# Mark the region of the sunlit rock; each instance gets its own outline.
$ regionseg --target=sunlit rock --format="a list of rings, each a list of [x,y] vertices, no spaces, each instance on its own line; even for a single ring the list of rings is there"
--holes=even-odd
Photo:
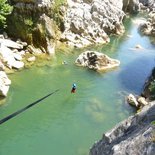
[[[2,96],[6,97],[9,89],[10,83],[11,85],[11,80],[7,77],[6,73],[2,71],[0,71],[0,96]]]
[[[120,61],[113,59],[102,53],[97,52],[93,51],[86,51],[79,55],[79,56],[76,60],[76,62],[75,60],[76,65],[80,66],[87,67],[90,69],[92,69],[98,71],[105,71],[119,66],[120,65]]]
[[[131,106],[139,107],[139,103],[138,103],[136,98],[133,94],[129,94],[129,96],[127,96],[127,100],[129,104],[133,105]]]
[[[26,60],[29,62],[34,62],[36,59],[36,57],[34,56],[30,57]]]
[[[69,46],[70,45],[77,47],[83,47],[87,46],[91,44],[101,44],[108,43],[110,40],[108,35],[111,33],[117,34],[121,35],[124,31],[124,27],[122,23],[123,18],[126,14],[122,11],[122,7],[123,5],[122,0],[118,0],[116,6],[116,3],[110,0],[105,1],[99,0],[94,0],[96,1],[90,0],[68,0],[68,6],[67,11],[64,18],[64,31],[61,40],[67,42]]]
[[[1,45],[0,50],[0,55],[2,56],[2,60],[6,65],[7,66],[11,69],[14,68],[19,69],[24,67],[24,63],[20,61],[17,61],[15,58],[17,55],[15,56],[12,50],[3,45]],[[18,58],[20,57],[18,54]]]

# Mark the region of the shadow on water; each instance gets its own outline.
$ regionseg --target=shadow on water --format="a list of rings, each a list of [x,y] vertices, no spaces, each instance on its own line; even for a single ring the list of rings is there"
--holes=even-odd
[[[152,70],[155,65],[155,59],[150,59],[150,56],[144,56],[146,57],[141,57],[134,60],[125,67],[122,70],[119,75],[120,82],[126,90],[130,91],[137,94],[142,91],[144,84]]]

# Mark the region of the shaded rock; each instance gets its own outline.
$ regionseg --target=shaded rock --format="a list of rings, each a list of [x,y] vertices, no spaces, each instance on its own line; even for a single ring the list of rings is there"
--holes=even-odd
[[[120,123],[110,131],[104,134],[103,135],[102,139],[94,144],[90,151],[89,155],[154,155],[155,149],[154,136],[155,138],[155,126],[153,122],[155,119],[155,102],[153,102],[143,108],[142,111],[130,117],[124,121]]]
[[[119,66],[120,65],[120,61],[110,58],[106,55],[98,52],[92,51],[86,51],[79,55],[80,56],[76,59],[75,64],[79,66],[87,67],[94,70],[101,71],[106,71],[106,70],[114,68]]]
[[[134,47],[138,49],[142,49],[144,48],[140,45],[138,44]]]
[[[129,12],[133,14],[134,13],[138,13],[140,10],[140,5],[139,0],[123,0],[123,9],[125,12]]]
[[[142,93],[142,97],[143,95],[146,99],[147,97],[147,100],[151,101],[155,99],[155,95],[154,91],[155,85],[155,67],[152,71],[152,72],[148,78],[147,79],[144,85],[144,89]]]
[[[1,60],[0,61],[0,71],[4,71],[5,67]]]
[[[56,21],[61,22],[57,20],[57,16],[59,12],[56,13],[53,5],[55,4],[54,0],[25,0],[14,0],[10,2],[14,8],[12,13],[8,18],[8,25],[7,29],[9,35],[14,37],[16,38],[20,38],[24,41],[25,41],[30,45],[31,45],[42,52],[45,53],[45,52],[50,54],[55,52],[55,43],[59,36],[58,32],[60,33],[58,29],[58,24],[57,26]],[[23,46],[26,46],[26,43],[22,43]]]
[[[11,83],[11,82],[4,71],[0,71],[0,96],[2,96],[6,97],[9,89],[9,87]]]

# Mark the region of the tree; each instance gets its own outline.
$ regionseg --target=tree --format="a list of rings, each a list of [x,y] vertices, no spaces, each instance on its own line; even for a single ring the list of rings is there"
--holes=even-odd
[[[7,15],[11,14],[11,13],[13,9],[13,7],[8,4],[7,0],[0,0],[0,29],[2,29],[6,27],[6,19]]]

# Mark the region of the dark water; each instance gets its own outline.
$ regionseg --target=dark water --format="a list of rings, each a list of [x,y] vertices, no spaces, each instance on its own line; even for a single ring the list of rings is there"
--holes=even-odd
[[[32,102],[57,89],[61,90],[40,103],[34,107],[28,110],[0,126],[0,155],[63,155],[84,155],[88,154],[90,148],[96,140],[99,140],[102,136],[102,134],[111,128],[117,123],[131,115],[134,111],[125,101],[125,96],[131,93],[140,94],[143,88],[143,85],[146,79],[155,65],[155,60],[154,45],[152,45],[147,37],[140,36],[137,30],[137,26],[131,21],[127,23],[126,32],[122,37],[113,37],[110,44],[102,46],[87,48],[89,49],[98,51],[106,54],[121,61],[121,66],[109,72],[99,73],[83,68],[75,66],[74,62],[77,57],[82,51],[73,50],[70,54],[67,54],[60,52],[43,67],[35,66],[8,76],[13,81],[7,98],[2,102],[6,102],[0,108],[0,119],[31,103]],[[73,82],[76,82],[77,86],[78,86],[76,94],[71,94],[70,91]],[[134,50],[135,44],[139,44],[145,49],[141,50]],[[63,65],[60,63],[64,60],[68,61],[68,65]],[[128,37],[127,35],[131,35],[133,37]]]

